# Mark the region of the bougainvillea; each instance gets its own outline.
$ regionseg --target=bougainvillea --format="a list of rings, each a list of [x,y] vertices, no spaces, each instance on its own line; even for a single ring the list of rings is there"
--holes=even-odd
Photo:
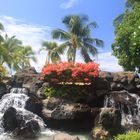
[[[93,62],[85,63],[76,63],[73,65],[72,63],[64,62],[63,63],[55,64],[50,64],[46,66],[42,69],[41,79],[43,79],[49,82],[55,82],[53,83],[64,82],[91,82],[91,81],[94,77],[98,77],[99,73],[99,65]]]

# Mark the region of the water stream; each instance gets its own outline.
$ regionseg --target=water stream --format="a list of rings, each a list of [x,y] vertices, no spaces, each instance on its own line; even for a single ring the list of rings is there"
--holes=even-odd
[[[0,99],[0,140],[15,140],[15,138],[12,138],[12,135],[4,132],[3,123],[3,116],[6,110],[10,107],[14,107],[18,112],[19,113],[23,116],[23,118],[26,122],[26,123],[31,120],[33,120],[37,121],[41,129],[41,133],[37,140],[45,140],[49,139],[49,137],[59,132],[57,131],[51,130],[47,128],[42,119],[37,115],[25,109],[26,101],[30,98],[27,95],[28,91],[24,88],[12,88],[10,92],[2,96],[2,99]],[[76,133],[78,134],[68,133],[74,135],[79,136],[80,140],[87,140],[88,134],[86,133]],[[31,140],[30,138],[29,140]]]
[[[135,125],[139,126],[140,124],[140,98],[139,96],[135,94],[131,94],[128,92],[127,91],[128,96],[125,97],[125,100],[129,102],[130,101],[130,97],[133,97],[134,98],[136,102],[133,103],[133,106],[125,103],[125,104],[120,101],[118,102],[114,101],[116,100],[110,96],[106,96],[106,97],[104,101],[104,107],[109,107],[116,108],[120,110],[122,116],[122,120],[121,124],[124,126],[129,125]]]

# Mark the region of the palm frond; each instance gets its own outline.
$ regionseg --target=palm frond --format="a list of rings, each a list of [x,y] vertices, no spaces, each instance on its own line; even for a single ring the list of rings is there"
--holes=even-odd
[[[2,23],[0,23],[0,30],[3,31],[4,29],[4,25],[3,27]]]
[[[70,33],[67,32],[61,29],[57,29],[52,31],[52,35],[53,39],[55,39],[68,40],[70,37]]]
[[[104,42],[102,40],[95,38],[93,40],[96,46],[99,47],[103,47],[104,46]]]
[[[81,49],[81,54],[83,58],[86,63],[93,61],[92,60],[89,55],[88,52],[87,48],[83,47]]]
[[[98,24],[96,22],[92,22],[87,25],[89,29],[94,29],[98,27]]]

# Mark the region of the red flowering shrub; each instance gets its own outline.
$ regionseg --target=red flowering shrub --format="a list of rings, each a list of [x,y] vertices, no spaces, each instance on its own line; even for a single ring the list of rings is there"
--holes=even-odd
[[[99,65],[93,62],[85,63],[77,63],[73,65],[72,63],[64,62],[63,63],[55,64],[50,64],[46,66],[42,69],[42,75],[45,80],[49,82],[56,82],[54,83],[63,82],[91,82],[91,81],[94,77],[98,77],[99,73]]]

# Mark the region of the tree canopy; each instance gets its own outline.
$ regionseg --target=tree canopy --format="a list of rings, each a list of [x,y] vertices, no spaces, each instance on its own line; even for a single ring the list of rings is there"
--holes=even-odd
[[[124,70],[133,71],[137,70],[138,71],[140,72],[140,2],[128,1],[129,2],[133,2],[133,4],[131,6],[131,10],[126,10],[121,21],[122,22],[116,22],[115,35],[116,35],[114,43],[112,44],[113,54],[114,55],[118,58],[119,62],[120,65],[123,66]]]
[[[34,55],[35,55],[34,51],[33,51],[31,46],[24,46],[21,41],[14,36],[10,37],[6,34],[4,33],[6,32],[2,33],[6,35],[1,35],[1,32],[4,31],[4,27],[0,22],[0,32],[1,30],[0,35],[0,67],[3,68],[4,68],[5,64],[10,70],[10,71],[12,75],[12,71],[15,70],[22,69],[24,67],[29,67],[30,65],[30,60],[34,61],[35,63],[36,61],[36,59]]]

